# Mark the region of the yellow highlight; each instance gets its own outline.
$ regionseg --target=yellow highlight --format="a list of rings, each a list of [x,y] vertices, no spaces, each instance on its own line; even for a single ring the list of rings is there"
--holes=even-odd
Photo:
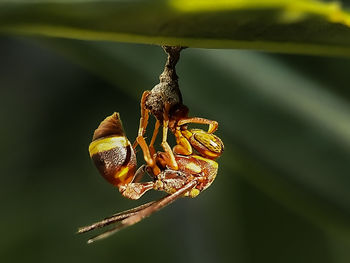
[[[188,130],[184,130],[180,132],[183,134],[181,135],[183,135],[188,139],[194,134]]]
[[[205,158],[195,155],[197,156],[192,156],[192,157],[206,162],[210,164],[213,168],[218,169],[218,163],[212,160]]]
[[[122,181],[123,181],[123,179],[127,174],[129,170],[129,167],[124,167],[121,171],[117,172],[114,176],[114,178],[119,179]]]
[[[117,137],[111,137],[99,139],[94,141],[90,143],[89,148],[90,157],[92,157],[94,154],[110,150],[117,147],[125,147],[129,145],[130,145],[130,143],[125,136],[119,136]]]
[[[201,172],[202,171],[201,167],[193,163],[188,163],[186,166],[186,168],[194,172],[194,173],[198,173],[197,174]]]
[[[198,189],[194,188],[190,191],[190,194],[189,194],[191,198],[193,198],[199,195],[200,191]]]
[[[298,17],[302,18],[306,15],[318,15],[324,17],[329,21],[335,23],[341,23],[350,27],[350,14],[342,10],[340,2],[332,2],[328,3],[315,0],[217,0],[213,1],[203,0],[171,0],[170,5],[174,8],[182,12],[210,12],[223,11],[238,10],[236,11],[254,9],[256,10],[261,9],[281,9],[287,13],[293,14],[295,20]]]

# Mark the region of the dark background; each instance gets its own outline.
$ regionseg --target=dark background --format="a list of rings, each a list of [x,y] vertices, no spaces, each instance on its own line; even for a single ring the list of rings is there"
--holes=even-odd
[[[0,108],[1,182],[0,186],[1,214],[0,262],[241,262],[349,262],[350,258],[350,191],[350,121],[349,60],[338,58],[324,58],[307,56],[268,54],[249,51],[186,49],[177,67],[185,104],[191,109],[191,114],[219,121],[218,134],[225,143],[225,152],[219,160],[219,172],[216,180],[210,188],[194,199],[182,199],[140,223],[121,232],[106,240],[90,245],[85,243],[89,235],[75,236],[76,229],[111,214],[160,197],[160,193],[150,193],[138,201],[131,201],[121,197],[117,190],[103,180],[91,162],[87,151],[93,131],[101,120],[115,111],[120,112],[126,132],[132,142],[136,137],[139,119],[139,100],[143,90],[150,89],[157,83],[166,57],[160,47],[144,45],[90,42],[56,39],[31,39],[0,37]],[[142,156],[137,159],[142,164]]]

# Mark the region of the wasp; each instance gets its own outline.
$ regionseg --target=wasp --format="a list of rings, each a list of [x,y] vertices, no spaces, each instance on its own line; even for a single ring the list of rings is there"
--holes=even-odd
[[[220,138],[214,134],[218,127],[218,122],[202,118],[188,116],[189,108],[182,103],[182,96],[179,88],[175,69],[182,47],[173,47],[163,46],[168,58],[163,72],[160,76],[160,82],[150,91],[144,91],[141,100],[141,115],[137,139],[132,146],[125,134],[119,114],[115,113],[103,120],[94,133],[92,141],[89,147],[89,153],[100,173],[106,180],[118,188],[121,194],[125,197],[133,200],[138,199],[149,190],[165,191],[168,195],[163,198],[111,216],[91,225],[79,229],[77,233],[82,233],[116,223],[114,227],[109,230],[89,239],[88,243],[104,238],[126,227],[136,223],[174,201],[179,197],[186,196],[193,198],[209,187],[215,179],[218,169],[218,164],[215,160],[223,153],[224,146]],[[149,145],[144,137],[148,123],[149,115],[153,115],[157,119]],[[146,164],[142,165],[137,169],[135,150],[138,144],[141,148]],[[163,151],[156,152],[154,145],[161,126],[163,133],[161,146]],[[168,129],[172,132],[176,139],[176,144],[172,149],[167,141]],[[209,125],[208,130],[196,129],[189,129],[187,125],[192,123]],[[151,176],[151,181],[140,182],[146,172]]]
[[[193,198],[211,185],[217,175],[218,165],[214,160],[222,154],[224,146],[220,138],[213,134],[200,129],[188,129],[185,121],[176,122],[176,127],[172,127],[177,135],[178,144],[174,148],[173,154],[177,169],[172,168],[174,162],[168,152],[156,152],[151,158],[155,165],[143,165],[137,170],[135,150],[126,136],[118,112],[104,119],[94,133],[93,139],[89,147],[89,152],[91,157],[102,176],[110,183],[117,187],[123,196],[132,199],[138,199],[146,192],[152,189],[166,192],[168,195],[161,199],[114,215],[94,224],[79,229],[77,233],[82,233],[114,223],[118,223],[115,227],[90,239],[88,243],[104,238],[126,227],[136,223],[174,201],[179,197],[186,196]],[[146,172],[153,178],[146,182],[138,182]],[[149,154],[150,150],[147,147],[147,152],[142,154]]]

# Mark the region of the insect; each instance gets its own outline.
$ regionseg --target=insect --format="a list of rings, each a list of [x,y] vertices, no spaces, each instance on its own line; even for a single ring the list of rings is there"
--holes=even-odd
[[[136,223],[182,196],[195,197],[211,185],[217,175],[218,165],[214,160],[223,153],[224,146],[220,138],[213,134],[218,129],[218,122],[202,118],[188,116],[189,109],[182,103],[182,96],[178,85],[175,67],[183,47],[175,47],[163,46],[168,58],[163,72],[160,76],[160,82],[150,91],[145,91],[142,96],[141,103],[141,115],[138,135],[132,147],[125,134],[119,114],[115,113],[104,120],[95,131],[93,139],[89,147],[90,155],[101,174],[109,182],[118,188],[122,195],[130,199],[139,199],[143,194],[152,189],[165,192],[169,194],[163,198],[108,217],[101,221],[79,229],[77,233],[83,233],[112,224],[117,224],[110,229],[90,239],[88,243],[104,238],[126,227]],[[155,116],[156,121],[151,141],[148,145],[144,136],[148,123],[149,115]],[[137,169],[135,150],[138,145],[141,147],[146,164]],[[158,132],[161,126],[163,131],[162,144],[163,152],[156,152],[154,145]],[[199,129],[188,129],[188,124],[193,123],[210,125],[207,131]],[[167,141],[168,129],[174,134],[176,139],[176,144],[172,149]],[[151,177],[151,181],[139,182],[147,172]]]
[[[213,160],[222,154],[224,147],[220,138],[213,134],[200,129],[187,129],[188,120],[181,122],[177,122],[175,127],[171,126],[175,131],[177,137],[178,143],[174,148],[173,155],[178,169],[172,169],[173,161],[168,152],[157,152],[150,158],[157,166],[143,165],[137,170],[136,158],[134,150],[126,136],[123,129],[119,114],[115,113],[103,120],[95,132],[89,148],[90,155],[101,174],[106,180],[117,187],[123,196],[132,199],[138,199],[146,192],[152,189],[166,192],[168,195],[160,200],[148,203],[140,206],[114,215],[94,224],[79,229],[78,233],[84,233],[114,223],[118,224],[109,230],[90,239],[89,243],[106,237],[126,227],[136,223],[182,196],[195,197],[201,192],[210,186],[217,174],[218,164]],[[151,175],[152,180],[147,182],[138,182],[146,171]],[[195,154],[193,148],[199,153]],[[151,151],[147,148],[148,153]]]

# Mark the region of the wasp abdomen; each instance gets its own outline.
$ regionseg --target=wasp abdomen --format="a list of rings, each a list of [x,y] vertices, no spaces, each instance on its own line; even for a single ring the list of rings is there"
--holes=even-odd
[[[116,186],[124,185],[130,183],[132,180],[137,166],[135,153],[129,141],[125,135],[120,118],[118,113],[114,113],[114,114],[106,118],[95,131],[92,142],[89,147],[90,156],[101,174],[107,181]]]

